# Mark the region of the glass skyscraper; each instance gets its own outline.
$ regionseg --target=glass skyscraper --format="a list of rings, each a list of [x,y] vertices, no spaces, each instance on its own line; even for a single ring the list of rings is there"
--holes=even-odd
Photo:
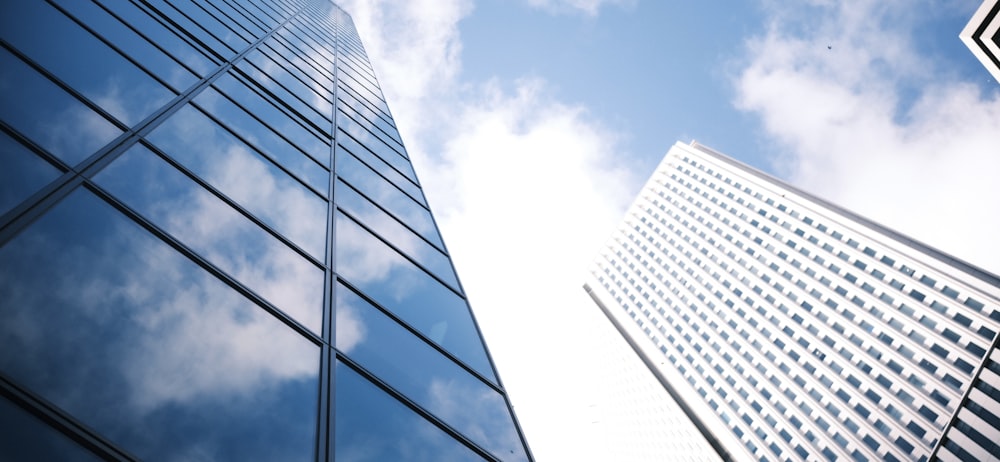
[[[597,258],[584,288],[724,457],[734,460],[1000,460],[1000,278],[915,241],[753,169],[701,145],[678,143],[669,151]]]
[[[504,460],[523,461],[531,458],[350,16],[328,0],[34,0],[1,2],[0,9],[0,446],[1,460]]]

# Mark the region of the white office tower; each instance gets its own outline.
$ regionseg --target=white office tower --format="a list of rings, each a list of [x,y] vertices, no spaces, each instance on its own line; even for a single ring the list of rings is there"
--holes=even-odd
[[[996,333],[1000,330],[1000,278],[815,197],[698,144],[676,144],[667,154],[597,259],[584,288],[725,458],[735,460],[1000,460],[1000,352]]]

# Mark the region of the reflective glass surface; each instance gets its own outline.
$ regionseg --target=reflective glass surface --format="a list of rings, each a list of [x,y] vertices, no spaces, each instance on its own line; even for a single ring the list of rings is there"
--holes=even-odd
[[[147,137],[165,152],[234,200],[318,259],[323,259],[325,247],[327,205],[325,201],[259,155],[244,143],[196,109],[186,105]]]
[[[0,131],[0,184],[0,215],[5,213],[49,182],[58,177],[60,172],[48,163],[30,151],[24,146],[10,137],[7,133]]]
[[[95,181],[137,211],[207,259],[316,333],[320,333],[322,315],[323,271],[255,224],[143,146],[137,145],[95,177]]]
[[[281,110],[270,101],[264,98],[258,90],[253,90],[244,82],[238,79],[231,74],[225,74],[214,82],[214,86],[230,97],[248,111],[252,113],[271,127],[284,136],[323,166],[329,166],[331,153],[329,144],[323,142],[316,133],[308,129],[298,121],[285,110]]]
[[[0,287],[0,460],[89,460],[108,451],[151,461],[450,460],[528,460],[528,453],[382,92],[350,15],[328,0],[0,0]]]
[[[189,42],[184,40],[174,32],[152,17],[144,10],[129,2],[117,1],[99,0],[102,8],[107,10],[138,30],[172,56],[183,63],[197,75],[203,76],[216,67],[205,55]],[[69,3],[77,3],[77,0],[60,0]]]
[[[49,4],[39,1],[20,1],[16,2],[3,2],[5,6],[0,14],[0,34],[18,49],[127,125],[133,125],[172,98],[174,94],[151,77]],[[36,24],[46,24],[44,29],[37,28]]]
[[[71,165],[82,160],[112,140],[121,133],[120,129],[27,65],[4,48],[0,48],[0,118],[39,145]]]
[[[100,35],[120,49],[131,58],[137,61],[148,70],[172,86],[175,91],[181,91],[194,84],[197,80],[197,76],[188,69],[183,67],[169,55],[152,44],[95,2],[91,1],[67,0],[57,0],[58,5],[93,30],[99,31]],[[151,21],[145,21],[142,26],[152,26]]]
[[[5,461],[13,462],[46,461],[99,461],[100,459],[77,444],[64,435],[0,395],[0,430],[0,453]]]
[[[486,377],[495,380],[481,341],[465,301],[448,288],[437,281],[350,219],[339,213],[336,218],[336,267],[339,274],[377,302],[391,311],[432,340],[454,354]]]
[[[503,460],[527,460],[505,403],[501,395],[401,326],[348,288],[338,285],[336,323],[338,348],[365,368],[468,437]]]
[[[348,155],[342,155],[337,158],[337,172],[340,177],[360,191],[366,196],[377,203],[391,214],[439,248],[443,248],[443,244],[432,219],[430,212],[363,163]]]
[[[421,205],[427,206],[419,186],[412,180],[415,176],[408,162],[400,162],[398,166],[391,165],[358,143],[354,139],[342,132],[339,132],[337,140],[342,155],[345,151],[355,158],[352,160],[346,153],[337,161],[349,163],[360,161],[398,187]],[[405,169],[401,171],[396,169],[400,167]],[[348,170],[352,167],[345,167],[344,170]],[[357,164],[354,168],[360,168]]]
[[[336,191],[337,205],[387,241],[400,251],[416,261],[426,269],[457,290],[458,282],[448,257],[356,191],[351,187],[342,182],[338,181]]]
[[[336,398],[335,459],[339,461],[364,462],[398,461],[423,462],[477,461],[484,460],[462,444],[346,366],[338,362],[336,369]]]
[[[274,161],[290,171],[317,191],[326,194],[329,187],[329,171],[295,147],[279,133],[212,88],[207,88],[193,100],[202,108],[217,118]]]
[[[144,460],[312,460],[315,444],[319,348],[85,190],[77,190],[0,249],[0,337],[6,342],[0,352],[0,371]]]

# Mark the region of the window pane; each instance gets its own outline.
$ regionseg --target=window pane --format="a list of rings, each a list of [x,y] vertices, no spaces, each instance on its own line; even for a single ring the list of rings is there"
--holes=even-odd
[[[95,3],[90,1],[68,0],[57,0],[61,7],[65,9],[92,29],[98,31],[105,38],[132,58],[136,60],[157,76],[171,85],[175,91],[182,91],[196,82],[197,78],[194,74],[179,65],[175,60],[132,30]],[[143,28],[139,28],[144,34],[148,34]]]
[[[0,395],[0,429],[0,452],[7,461],[99,461],[100,459],[83,448],[58,431],[44,423],[36,417]]]
[[[337,158],[337,174],[348,183],[376,202],[399,220],[405,223],[437,247],[443,249],[443,244],[428,210],[424,208],[385,179],[377,174],[370,168],[349,155],[342,155]]]
[[[134,125],[170,100],[175,95],[137,67],[50,5],[39,1],[3,2],[5,6],[0,13],[0,30],[3,36],[18,49],[118,119],[128,125]]]
[[[0,250],[0,332],[6,343],[0,351],[0,371],[141,458],[151,460],[312,460],[315,443],[319,348],[145,231],[85,190],[77,190]]]
[[[261,55],[260,51],[254,50],[246,55],[244,59],[236,64],[236,67],[257,84],[273,93],[278,98],[311,123],[318,130],[327,130],[331,123],[332,111],[321,113],[304,101],[298,95],[283,87],[276,77],[268,73],[273,71],[278,76],[283,75],[278,73],[277,65]]]
[[[96,176],[96,182],[224,271],[235,278],[316,333],[321,333],[321,310],[324,272],[144,147],[138,144]]]
[[[257,154],[251,148],[191,106],[184,106],[147,137],[168,154],[275,229],[296,243],[316,258],[322,260],[324,256],[326,231],[327,202]]]
[[[368,370],[471,439],[504,460],[527,460],[508,410],[502,396],[418,338],[346,287],[337,286],[337,347]]]
[[[27,65],[4,48],[0,48],[0,118],[42,147],[71,165],[78,163],[121,134],[121,130]]]
[[[399,162],[400,166],[405,167],[404,172],[408,172],[409,177],[407,177],[395,168],[341,131],[338,135],[337,142],[341,147],[370,168],[404,191],[408,195],[422,205],[426,206],[420,187],[410,179],[415,176],[409,163],[405,161]],[[345,156],[337,160],[343,162],[354,162],[354,159],[350,159]]]
[[[356,125],[362,129],[371,137],[371,141],[376,141],[384,145],[388,150],[383,149],[380,153],[383,152],[387,153],[392,152],[404,158],[408,158],[402,145],[391,138],[376,127],[369,121],[360,115],[355,111],[342,103],[339,103],[338,112],[338,126],[346,127]],[[349,129],[345,128],[345,131],[350,131],[351,135],[355,135],[357,128]],[[356,138],[361,139],[357,135]]]
[[[257,147],[266,155],[292,172],[315,189],[326,195],[329,188],[329,171],[304,153],[297,149],[272,128],[257,119],[261,114],[249,114],[213,88],[208,88],[199,94],[195,101],[200,107],[221,120],[221,122],[239,134],[250,143]]]
[[[317,134],[309,130],[286,112],[280,110],[273,104],[242,82],[238,80],[229,73],[220,77],[213,85],[232,98],[242,106],[289,139],[307,154],[324,166],[330,166],[330,145],[322,141]]]
[[[338,181],[336,193],[338,207],[346,211],[398,249],[457,290],[458,282],[449,259],[443,253],[407,228],[394,218],[382,210],[345,183]]]
[[[175,58],[183,62],[198,75],[203,76],[216,67],[204,54],[158,21],[153,19],[150,15],[130,2],[101,0],[102,7],[107,9],[146,35]],[[62,0],[70,3],[74,0]]]
[[[335,459],[356,462],[370,461],[374,462],[389,461],[427,462],[478,461],[484,460],[461,443],[381,390],[348,367],[338,362],[336,369],[336,394]]]
[[[466,302],[447,287],[441,284],[348,218],[338,212],[336,222],[336,267],[338,274],[357,287],[374,300],[391,311],[432,340],[454,354],[490,380],[495,380],[482,343],[478,335]]]
[[[49,182],[59,176],[60,172],[55,168],[22,145],[4,132],[0,131],[0,165],[4,166],[0,170],[0,215],[5,213]]]
[[[396,171],[414,185],[416,185],[416,176],[409,161],[397,155],[393,152],[378,152],[372,149],[372,147],[361,143],[341,129],[337,131],[337,143],[384,175],[391,179],[396,183],[394,175],[383,168],[383,164],[392,167],[392,170]],[[403,182],[398,182],[397,186],[407,191],[411,191],[412,187],[403,185]],[[378,159],[378,162],[372,162],[368,160],[372,158]],[[412,195],[418,198],[421,195]],[[426,205],[423,200],[418,200]],[[368,134],[365,130],[364,134]]]

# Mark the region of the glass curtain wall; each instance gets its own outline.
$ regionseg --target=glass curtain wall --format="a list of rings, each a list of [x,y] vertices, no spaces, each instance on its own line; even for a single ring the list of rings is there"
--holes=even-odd
[[[530,460],[530,456],[350,16],[327,0],[30,0],[0,4],[0,429],[0,458],[7,460]]]

